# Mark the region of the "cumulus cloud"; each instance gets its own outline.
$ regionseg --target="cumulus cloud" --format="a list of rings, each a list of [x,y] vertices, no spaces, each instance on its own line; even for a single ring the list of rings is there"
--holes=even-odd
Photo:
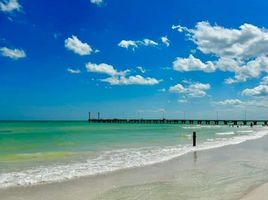
[[[249,89],[249,88],[242,91],[242,94],[246,96],[261,96],[268,95],[268,86],[266,85],[260,85],[251,89]]]
[[[192,55],[190,54],[188,58],[184,58],[178,57],[173,63],[173,69],[177,71],[183,72],[194,71],[201,71],[210,72],[214,72],[216,68],[213,63],[209,61],[205,63],[203,63],[200,59],[196,58]]]
[[[184,87],[184,86],[180,84],[175,84],[177,85],[172,86],[169,88],[169,92],[176,93],[186,93],[187,89],[185,88]]]
[[[260,84],[263,85],[268,85],[268,76],[264,76],[266,77],[263,77]]]
[[[87,63],[86,66],[87,71],[90,72],[101,73],[106,74],[112,76],[122,76],[126,75],[129,71],[129,70],[122,71],[118,71],[111,65],[104,63],[99,64],[91,63]]]
[[[132,50],[134,50],[140,46],[151,46],[153,47],[158,45],[158,43],[150,39],[144,38],[146,39],[134,41],[135,40],[121,40],[118,44],[118,46],[124,48],[129,49],[127,48],[132,48]]]
[[[193,97],[203,97],[207,95],[206,91],[210,89],[211,88],[210,84],[196,83],[189,83],[189,85],[188,86],[184,86],[181,84],[177,84],[169,88],[169,92],[173,93],[186,94]]]
[[[243,103],[241,100],[237,99],[227,99],[222,101],[216,102],[216,104],[221,105],[242,105]]]
[[[160,81],[154,78],[148,77],[144,77],[140,75],[134,75],[136,76],[131,76],[127,77],[123,76],[115,76],[109,77],[105,79],[103,79],[100,81],[107,82],[112,85],[155,85],[159,83]]]
[[[262,56],[261,56],[247,62],[237,61],[233,59],[227,58],[220,59],[217,63],[217,66],[223,71],[227,71],[234,72],[235,74],[234,78],[229,78],[225,80],[226,83],[230,83],[243,82],[247,81],[248,79],[257,78],[263,73],[267,73],[268,71],[268,57]]]
[[[72,74],[79,74],[82,72],[78,69],[67,68],[67,72],[71,73]]]
[[[219,57],[231,57],[235,58],[239,57],[244,59],[245,58],[267,55],[268,45],[268,30],[249,24],[244,24],[239,27],[239,29],[231,29],[216,25],[211,25],[210,23],[202,21],[197,23],[194,29],[190,29],[181,27],[178,30],[184,31],[189,33],[191,38],[190,38],[197,46],[200,51],[206,54],[213,54]]]
[[[7,57],[8,57],[15,60],[22,58],[25,58],[26,56],[26,54],[24,50],[20,49],[12,49],[5,47],[1,47],[3,48],[0,48],[1,55]]]
[[[206,61],[206,63],[199,60],[189,59],[191,55],[187,58],[179,58],[179,71],[184,70],[184,71],[198,70],[206,72],[209,72],[217,70],[232,72],[236,75],[225,80],[228,84],[247,81],[248,79],[257,78],[263,73],[268,73],[268,30],[249,24],[243,24],[237,29],[224,27],[216,25],[211,25],[210,23],[202,21],[197,23],[195,27],[192,29],[187,28],[180,25],[174,26],[172,28],[185,33],[189,39],[197,45],[197,49],[203,53],[211,56],[215,56],[217,59],[213,61]],[[206,71],[206,66],[209,62],[211,66],[213,66],[211,71]],[[198,67],[192,67],[193,60]],[[181,64],[182,60],[184,65],[190,65],[190,68]],[[176,63],[177,60],[172,64]]]
[[[170,45],[170,41],[167,36],[165,36],[161,37],[161,39],[162,43],[166,45],[168,48]]]
[[[132,40],[123,40],[119,42],[118,45],[119,46],[123,48],[129,49],[127,48],[131,47],[133,49],[137,48],[138,46],[137,42]]]
[[[21,11],[22,7],[17,0],[4,0],[0,2],[0,10],[4,12],[10,12],[17,11]]]
[[[90,2],[97,5],[101,5],[103,2],[103,0],[90,0]]]
[[[267,99],[261,98],[256,100],[256,99],[245,101],[244,101],[237,99],[227,99],[222,101],[214,102],[213,103],[213,104],[221,106],[228,106],[228,107],[232,106],[244,108],[253,107],[253,108],[257,107],[264,108],[268,108],[268,104]]]
[[[143,41],[143,45],[146,46],[157,46],[158,44],[158,43],[152,40],[148,39],[144,39]]]
[[[66,39],[65,42],[65,47],[69,50],[73,51],[73,52],[82,56],[89,55],[93,52],[93,50],[89,44],[81,42],[78,38],[77,38],[78,37],[73,35],[73,36]]]
[[[106,63],[97,64],[91,63],[87,63],[86,66],[87,71],[90,72],[100,73],[108,75],[110,77],[103,79],[101,79],[102,82],[106,82],[110,84],[111,85],[155,85],[159,83],[160,83],[161,80],[158,80],[154,78],[148,77],[144,77],[140,75],[128,75],[130,72],[130,70],[119,71],[115,69],[112,65],[104,64]]]

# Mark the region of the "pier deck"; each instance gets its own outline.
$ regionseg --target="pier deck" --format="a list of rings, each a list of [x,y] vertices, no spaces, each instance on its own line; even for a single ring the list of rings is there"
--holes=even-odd
[[[187,119],[119,119],[116,118],[112,119],[89,119],[88,122],[91,123],[107,123],[134,124],[188,124],[207,125],[251,125],[249,124],[258,125],[268,125],[268,120],[207,120]]]

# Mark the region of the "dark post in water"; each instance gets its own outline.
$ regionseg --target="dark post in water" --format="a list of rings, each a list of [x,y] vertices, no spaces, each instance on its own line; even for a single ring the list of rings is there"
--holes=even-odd
[[[196,146],[196,132],[193,132],[193,146]]]
[[[88,113],[89,117],[88,119],[91,120],[91,112]]]

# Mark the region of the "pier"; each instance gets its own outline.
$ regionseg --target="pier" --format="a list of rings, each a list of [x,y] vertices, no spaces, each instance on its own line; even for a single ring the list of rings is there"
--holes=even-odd
[[[100,113],[98,113],[98,118],[91,118],[91,113],[89,113],[89,117],[88,122],[91,123],[110,123],[110,124],[114,123],[121,124],[176,124],[197,125],[232,125],[236,126],[249,125],[263,125],[267,126],[268,124],[268,120],[226,120],[212,119],[208,120],[196,119],[128,119],[118,118],[108,119],[102,118],[100,117]]]

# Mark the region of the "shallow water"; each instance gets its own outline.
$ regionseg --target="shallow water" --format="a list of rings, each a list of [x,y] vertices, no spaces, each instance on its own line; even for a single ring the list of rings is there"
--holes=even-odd
[[[114,188],[108,190],[102,193],[93,199],[104,200],[126,199],[129,200],[139,199],[150,200],[158,200],[162,199],[171,200],[192,200],[196,199],[207,200],[238,200],[247,192],[260,184],[268,181],[268,160],[266,159],[268,155],[268,138],[266,135],[263,139],[254,140],[239,144],[226,146],[222,148],[212,149],[205,151],[199,151],[190,153],[181,157],[156,166],[147,167],[147,169],[141,169],[134,172],[130,171],[118,179],[129,179],[128,183],[121,184],[116,181],[112,182],[115,184]],[[131,181],[132,179],[136,179],[136,181]]]
[[[3,122],[0,125],[0,187],[6,187],[20,185],[29,185],[61,181],[78,177],[97,174],[121,169],[148,165],[168,160],[195,150],[203,150],[213,148],[217,148],[225,145],[236,144],[244,141],[258,138],[264,136],[267,132],[257,132],[247,127],[242,128],[221,126],[176,125],[154,124],[89,124],[85,122]],[[198,148],[192,148],[192,131],[197,131],[198,141]]]

